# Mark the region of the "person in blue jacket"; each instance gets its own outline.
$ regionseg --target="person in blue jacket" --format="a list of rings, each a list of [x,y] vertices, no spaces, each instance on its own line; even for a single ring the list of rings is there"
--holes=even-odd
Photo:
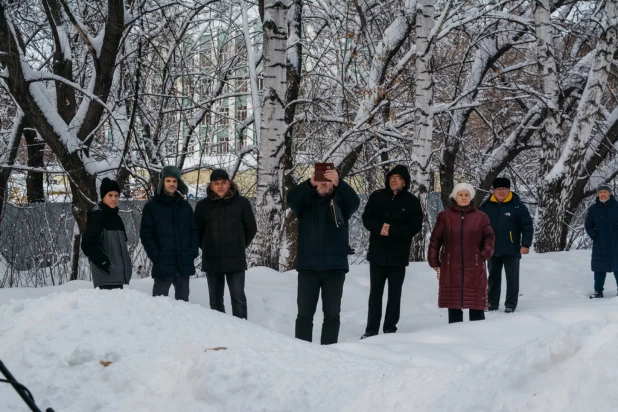
[[[504,267],[507,283],[505,305],[505,313],[513,313],[516,309],[518,304],[519,290],[519,272],[521,255],[529,253],[533,238],[533,221],[527,208],[521,201],[518,195],[510,190],[511,184],[510,179],[503,177],[498,177],[492,182],[493,192],[489,199],[482,203],[479,209],[489,216],[492,228],[495,234],[494,254],[488,262],[488,311],[495,311],[499,309],[500,296],[501,292],[502,268]]]
[[[194,260],[199,254],[198,230],[191,205],[181,196],[187,194],[188,188],[181,178],[181,171],[175,166],[166,166],[161,170],[159,183],[153,199],[147,202],[143,210],[140,231],[140,239],[145,251],[153,264],[151,273],[154,280],[153,296],[167,296],[171,285],[175,287],[175,299],[189,301],[189,278],[195,274]]]
[[[597,198],[594,204],[588,210],[585,222],[585,229],[589,237],[593,240],[591,264],[591,268],[594,273],[594,287],[595,293],[589,296],[592,298],[603,298],[604,286],[607,272],[613,272],[618,286],[618,203],[611,193],[611,189],[608,185],[602,184],[597,189]]]
[[[328,181],[316,182],[313,177],[299,184],[287,194],[287,203],[298,219],[298,252],[297,256],[298,286],[297,298],[298,312],[295,329],[295,338],[312,342],[313,320],[321,290],[324,316],[321,337],[322,345],[337,343],[340,326],[340,312],[345,274],[350,270],[347,257],[349,240],[348,229],[348,221],[358,208],[360,200],[354,189],[340,178],[336,170],[328,170],[323,174]]]

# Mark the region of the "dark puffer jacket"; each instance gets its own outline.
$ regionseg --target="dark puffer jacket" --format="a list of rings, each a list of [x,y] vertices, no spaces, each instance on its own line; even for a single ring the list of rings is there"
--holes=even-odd
[[[519,196],[512,191],[503,202],[498,202],[494,195],[481,204],[479,209],[488,215],[496,238],[494,252],[494,256],[521,256],[521,247],[531,248],[533,237],[533,221],[527,208],[521,201]]]
[[[412,238],[422,229],[423,213],[419,199],[408,191],[410,183],[410,174],[404,166],[397,166],[387,174],[385,184],[386,188],[378,190],[372,193],[369,198],[362,216],[364,226],[370,233],[370,240],[367,260],[373,263],[390,267],[408,266],[410,249]],[[392,174],[399,174],[404,178],[406,185],[402,191],[394,195],[390,188],[389,179]],[[389,236],[381,236],[380,232],[385,223],[390,224]]]
[[[236,185],[232,181],[230,189],[222,199],[208,187],[207,192],[207,197],[198,202],[194,213],[198,229],[198,235],[201,243],[202,255],[202,271],[207,272],[233,272],[247,270],[247,264],[245,251],[257,233],[257,226],[252,208],[248,199],[240,195]]]
[[[163,193],[157,193],[145,206],[143,210],[140,231],[141,242],[148,256],[153,263],[152,278],[161,278],[178,275],[191,276],[195,274],[194,259],[199,255],[198,242],[198,233],[192,209],[188,202],[178,195],[173,197],[167,195]]]
[[[428,253],[428,262],[431,267],[440,267],[439,292],[438,304],[440,308],[485,310],[487,305],[487,277],[485,263],[492,256],[495,237],[491,227],[489,219],[486,214],[478,210],[474,204],[466,208],[460,207],[453,202],[450,208],[438,214],[437,221],[431,235]]]
[[[334,270],[349,270],[347,255],[348,249],[348,220],[359,207],[360,199],[352,187],[342,180],[331,195],[322,198],[308,180],[301,183],[288,193],[287,201],[289,206],[298,218],[298,247],[297,270],[329,271]]]
[[[585,228],[587,233],[593,241],[591,265],[591,270],[595,272],[618,272],[618,203],[613,195],[604,203],[597,198],[596,202],[589,208],[585,222]]]
[[[101,203],[88,212],[86,229],[82,237],[81,248],[90,261],[93,282],[95,287],[129,284],[132,276],[132,270],[131,261],[127,246],[127,236],[123,222],[118,213],[119,209],[110,207],[101,202]]]

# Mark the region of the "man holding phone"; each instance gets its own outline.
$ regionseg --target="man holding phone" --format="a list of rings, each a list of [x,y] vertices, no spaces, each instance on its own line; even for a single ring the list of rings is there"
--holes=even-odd
[[[360,200],[354,189],[340,178],[332,163],[323,164],[317,163],[313,177],[301,183],[288,193],[287,200],[289,206],[298,218],[298,256],[297,260],[298,282],[297,302],[298,306],[298,315],[296,320],[295,333],[296,338],[311,342],[313,333],[313,319],[321,291],[324,317],[320,341],[323,345],[337,343],[340,326],[341,301],[345,274],[350,270],[347,258],[348,250],[348,220],[359,207]]]

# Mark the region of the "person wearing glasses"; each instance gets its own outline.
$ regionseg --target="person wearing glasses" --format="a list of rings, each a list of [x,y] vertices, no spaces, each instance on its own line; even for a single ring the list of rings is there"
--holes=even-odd
[[[504,267],[507,282],[506,289],[505,313],[513,313],[518,306],[520,260],[522,255],[528,254],[533,238],[533,222],[527,207],[523,204],[518,195],[510,190],[511,184],[510,179],[503,177],[498,177],[492,183],[493,193],[486,201],[482,203],[479,209],[488,215],[496,237],[493,256],[488,262],[488,311],[498,311],[501,291],[502,269]]]

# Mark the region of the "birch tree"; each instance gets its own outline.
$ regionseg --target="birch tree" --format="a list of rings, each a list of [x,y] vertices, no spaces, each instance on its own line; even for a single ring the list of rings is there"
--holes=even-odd
[[[263,35],[264,89],[258,158],[258,182],[256,195],[258,232],[251,246],[250,255],[251,264],[278,269],[280,248],[283,228],[283,180],[286,126],[285,119],[285,112],[287,87],[286,72],[287,65],[286,54],[288,31],[286,16],[290,7],[289,3],[277,0],[264,0]]]
[[[575,209],[580,202],[591,175],[608,151],[604,146],[612,146],[616,141],[615,136],[607,132],[615,127],[616,111],[610,112],[604,106],[603,97],[608,91],[611,69],[618,46],[618,5],[613,1],[609,1],[593,13],[596,28],[600,31],[597,43],[591,57],[592,61],[586,82],[564,145],[560,149],[559,157],[540,183],[540,192],[545,195],[539,197],[539,208],[537,214],[537,235],[535,241],[535,250],[542,252],[561,250],[565,249],[569,226]],[[555,142],[550,140],[547,150],[551,151]]]

